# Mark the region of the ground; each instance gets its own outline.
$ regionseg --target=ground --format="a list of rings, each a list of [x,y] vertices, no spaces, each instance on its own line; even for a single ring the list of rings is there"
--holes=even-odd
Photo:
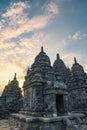
[[[11,130],[9,125],[8,120],[0,120],[0,130]]]
[[[11,126],[9,126],[9,124],[8,120],[0,120],[0,130],[20,130],[17,128],[11,128]]]
[[[8,120],[0,120],[0,130],[19,130],[18,128],[14,128],[12,129],[11,126],[9,126]],[[65,130],[87,130],[87,123],[86,125],[82,125],[78,127],[79,126],[76,126],[72,128],[68,128]]]

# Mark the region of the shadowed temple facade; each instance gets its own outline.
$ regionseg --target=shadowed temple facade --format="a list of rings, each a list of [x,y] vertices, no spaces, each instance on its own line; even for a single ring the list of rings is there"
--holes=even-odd
[[[14,127],[14,126],[20,130],[68,130],[66,129],[73,130],[78,130],[87,124],[86,113],[87,115],[87,75],[84,71],[83,67],[76,61],[76,58],[74,58],[74,63],[71,69],[67,68],[63,61],[57,53],[56,59],[53,64],[53,66],[51,66],[50,58],[48,57],[44,51],[43,47],[41,47],[41,51],[40,52],[35,58],[34,62],[31,66],[31,68],[28,68],[23,86],[24,97],[23,98],[23,106],[19,112],[19,113],[15,114],[11,114],[10,118],[9,119],[10,125]]]
[[[27,113],[28,112],[29,115],[36,116],[49,116],[47,117],[55,116],[63,114],[67,112],[67,94],[68,94],[66,85],[65,84],[62,80],[61,74],[58,75],[56,69],[57,65],[57,61],[59,57],[57,57],[57,59],[54,64],[54,67],[51,66],[50,60],[49,58],[43,50],[43,46],[41,49],[41,51],[36,57],[34,62],[31,67],[31,69],[28,69],[27,74],[25,78],[25,81],[23,86],[24,92],[24,111],[25,109]],[[65,69],[64,67],[64,71],[67,71]],[[58,106],[58,102],[60,102],[59,104]],[[55,73],[54,71],[55,69]],[[55,74],[56,72],[56,76]],[[65,76],[64,77],[65,79]]]
[[[0,113],[0,117],[3,118],[8,118],[10,113],[14,113],[17,112],[15,113],[19,112],[19,111],[21,108],[23,103],[22,98],[21,88],[19,88],[19,83],[16,77],[16,75],[15,73],[13,80],[10,81],[10,79],[7,85],[5,87],[2,93],[0,100],[1,105],[0,106],[1,108]]]

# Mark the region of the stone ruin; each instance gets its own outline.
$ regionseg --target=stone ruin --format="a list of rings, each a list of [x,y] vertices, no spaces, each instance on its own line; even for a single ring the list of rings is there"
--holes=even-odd
[[[0,113],[1,119],[4,118],[8,118],[10,113],[15,113],[19,112],[20,108],[21,109],[23,103],[22,99],[23,101],[22,97],[22,93],[20,92],[22,92],[20,88],[19,89],[19,84],[16,77],[16,73],[14,77],[14,78],[11,82],[9,79],[8,85],[6,85],[4,89],[0,98],[0,110],[1,108]]]
[[[49,57],[46,54],[43,50],[43,47],[42,49],[38,56],[36,56],[35,60],[31,67],[31,69],[28,69],[27,74],[25,78],[25,81],[23,86],[24,94],[24,109],[27,113],[28,115],[35,116],[45,116],[52,117],[66,113],[67,113],[67,93],[67,88],[63,81],[61,81],[59,82],[56,75],[55,77],[54,69],[51,65]],[[60,106],[59,107],[58,102],[60,102]]]
[[[75,57],[74,59],[74,63],[71,69],[71,74],[69,78],[68,85],[68,91],[69,95],[68,93],[69,105],[69,110],[72,111],[77,112],[81,112],[87,114],[87,75],[84,71],[83,67],[78,63],[77,62]]]
[[[86,117],[87,109],[87,75],[84,71],[82,66],[78,63],[77,64],[76,58],[74,58],[74,62],[75,62],[72,67],[71,70],[65,66],[64,62],[63,61],[58,54],[53,66],[51,66],[50,58],[47,56],[43,49],[43,47],[41,47],[41,51],[36,57],[34,62],[31,66],[31,68],[28,68],[23,87],[24,94],[23,103],[23,107],[19,113],[15,114],[11,114],[10,119],[9,117],[10,126],[17,128],[19,130],[86,130],[87,128],[87,115]]]

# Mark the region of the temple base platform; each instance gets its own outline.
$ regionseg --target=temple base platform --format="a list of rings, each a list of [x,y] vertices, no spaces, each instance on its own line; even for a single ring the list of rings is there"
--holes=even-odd
[[[84,114],[78,113],[71,113],[73,114],[69,114],[65,116],[51,117],[33,117],[20,114],[12,114],[9,119],[9,123],[11,127],[12,129],[13,127],[13,130],[17,129],[18,130],[83,130],[87,129],[87,118]]]

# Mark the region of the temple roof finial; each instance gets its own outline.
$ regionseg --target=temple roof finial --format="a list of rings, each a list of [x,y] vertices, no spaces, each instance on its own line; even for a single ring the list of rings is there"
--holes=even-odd
[[[15,72],[14,79],[15,81],[16,79],[16,74]]]
[[[41,52],[44,52],[43,46],[41,46]]]
[[[76,65],[77,62],[76,57],[74,57],[74,61]]]
[[[31,72],[30,71],[30,68],[28,66],[27,73]]]
[[[9,79],[8,84],[10,84],[10,80]]]
[[[29,66],[28,68],[28,72],[30,70]]]
[[[57,53],[57,59],[60,59],[59,53]]]

